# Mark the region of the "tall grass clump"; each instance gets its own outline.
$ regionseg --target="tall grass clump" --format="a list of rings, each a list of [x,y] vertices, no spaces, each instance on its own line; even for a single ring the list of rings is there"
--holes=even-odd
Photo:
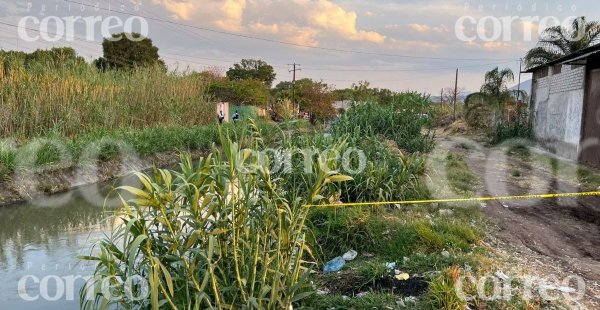
[[[91,309],[118,306],[125,308],[178,309],[289,309],[313,292],[308,281],[311,252],[306,240],[307,227],[305,223],[309,209],[301,206],[307,202],[318,203],[328,198],[334,190],[334,183],[350,179],[323,168],[325,164],[320,160],[316,165],[314,182],[309,195],[291,200],[284,197],[286,185],[271,176],[268,164],[264,165],[243,146],[261,150],[262,140],[255,129],[251,136],[238,137],[236,142],[222,136],[222,151],[215,150],[195,166],[187,155],[182,157],[181,172],[156,169],[152,175],[138,174],[143,188],[121,187],[136,197],[123,203],[123,207],[114,215],[118,223],[109,238],[99,243],[95,254],[82,259],[98,262],[95,275],[81,292],[82,308]],[[136,277],[149,280],[149,297],[139,300],[126,296],[139,296],[143,289],[138,283],[127,287],[123,284]],[[115,295],[124,295],[123,299],[111,301],[104,295],[99,284],[106,279],[113,285]]]
[[[533,139],[534,137],[533,129],[531,123],[526,119],[519,119],[512,122],[502,121],[496,122],[494,126],[489,130],[490,143],[494,144],[498,144],[510,139],[520,138],[523,139]]]
[[[388,104],[382,104],[374,102],[357,103],[346,112],[334,126],[334,131],[337,135],[354,132],[358,128],[363,136],[375,136],[379,135],[396,143],[398,147],[411,153],[418,152],[426,152],[431,150],[434,144],[432,132],[424,130],[431,124],[432,113],[431,102],[428,98],[416,93],[403,93],[395,97],[394,101]]]
[[[309,133],[301,134],[299,129],[290,128],[287,133],[279,135],[278,149],[286,152],[277,155],[282,158],[290,155],[293,164],[287,169],[282,169],[274,175],[290,187],[287,194],[290,198],[307,195],[311,190],[311,186],[316,176],[305,171],[305,162],[309,153],[308,161],[313,161],[321,156],[329,169],[350,175],[354,180],[342,183],[331,202],[367,202],[404,200],[414,198],[426,198],[428,194],[420,179],[425,170],[425,159],[420,153],[408,154],[392,151],[388,146],[373,136],[364,137],[358,128],[351,133],[338,134]],[[350,208],[315,208],[309,215],[309,223],[314,234],[310,240],[316,249],[318,258],[326,260],[350,249],[364,249],[373,243],[374,238],[378,238],[377,231],[373,226],[373,220],[383,212],[381,207],[352,207]],[[360,164],[357,152],[362,152],[364,161]],[[348,162],[344,164],[343,154],[353,154],[347,158]],[[353,171],[346,171],[349,167]]]
[[[58,132],[67,137],[76,137],[80,134],[99,130],[118,129],[139,129],[151,126],[167,126],[172,125],[189,126],[206,124],[214,120],[215,109],[206,93],[204,82],[201,76],[170,73],[158,67],[141,68],[131,71],[110,70],[103,72],[84,62],[57,64],[37,64],[26,67],[23,63],[6,56],[0,56],[0,137],[13,137],[28,138],[43,135],[50,131]]]

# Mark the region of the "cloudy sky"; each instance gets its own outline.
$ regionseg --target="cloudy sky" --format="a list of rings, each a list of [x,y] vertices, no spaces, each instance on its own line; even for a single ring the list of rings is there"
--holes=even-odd
[[[528,0],[476,0],[470,1],[436,0],[204,0],[119,0],[102,1],[80,0],[17,1],[5,0],[0,3],[0,48],[25,51],[56,46],[71,46],[89,60],[101,55],[102,21],[113,15],[124,21],[133,16],[141,17],[148,22],[148,34],[160,49],[159,54],[172,68],[200,70],[210,67],[226,69],[241,58],[257,58],[265,60],[274,66],[279,80],[291,80],[288,63],[300,63],[302,68],[297,77],[319,79],[339,87],[346,87],[359,80],[369,80],[372,85],[397,90],[412,90],[437,94],[441,88],[453,85],[455,68],[460,68],[459,86],[476,91],[482,83],[484,72],[496,66],[509,67],[517,72],[519,58],[536,43],[541,25],[545,23],[562,22],[572,16],[585,15],[591,20],[600,20],[600,5],[596,1]],[[68,29],[67,17],[100,17],[99,22],[92,27],[81,19],[74,23],[75,38],[54,35],[53,42],[40,38],[31,42],[19,35],[18,26],[26,16],[25,31],[30,38],[39,35],[40,25],[33,21],[53,16],[62,19],[62,24]],[[49,20],[48,37],[58,32],[55,18]],[[115,27],[111,32],[121,32],[123,28]]]

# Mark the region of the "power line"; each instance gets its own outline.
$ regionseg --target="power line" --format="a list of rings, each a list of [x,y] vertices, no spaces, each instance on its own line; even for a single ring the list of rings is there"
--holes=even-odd
[[[461,58],[439,57],[417,56],[412,55],[394,54],[375,52],[370,52],[344,49],[323,47],[319,46],[302,44],[278,40],[236,33],[210,28],[191,25],[150,16],[132,14],[127,12],[117,12],[125,15],[141,17],[151,20],[200,30],[219,34],[267,42],[285,45],[321,50],[346,53],[392,57],[415,59],[440,60],[474,61],[505,60],[509,59],[471,58]],[[77,4],[84,6],[111,12],[115,12],[111,10],[97,5],[92,5],[70,0],[64,0],[65,2]]]
[[[357,69],[353,68],[347,69],[312,68],[304,68],[304,70],[314,71],[337,72],[369,72],[373,71],[386,72],[411,72],[434,71],[442,71],[457,68],[455,67],[441,67],[437,68],[426,68],[404,69],[381,69],[377,68],[369,69]],[[186,55],[170,52],[161,51],[160,54],[172,55],[194,59],[198,59],[222,62],[230,63],[236,60],[224,60],[220,59],[203,57]],[[459,68],[481,67],[509,63],[508,61],[504,62],[499,62],[479,64],[459,66]],[[180,59],[173,57],[165,57],[168,59],[172,60],[192,63],[207,66],[215,65],[186,59]],[[23,27],[23,29],[36,32],[44,32],[48,34],[54,35],[56,34],[47,31],[27,27]],[[73,36],[73,39],[88,44],[93,44],[90,41],[79,36]],[[19,28],[19,26],[17,25],[0,21],[0,24],[12,27]],[[275,67],[288,69],[290,67],[283,65],[272,65]],[[514,60],[510,60],[511,64]]]

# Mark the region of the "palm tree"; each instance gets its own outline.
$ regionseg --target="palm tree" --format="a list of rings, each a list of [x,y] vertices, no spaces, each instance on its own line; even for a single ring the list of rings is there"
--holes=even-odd
[[[506,105],[515,103],[517,99],[526,100],[528,95],[524,90],[518,91],[510,90],[508,86],[514,79],[514,75],[512,70],[508,68],[500,70],[498,67],[485,73],[485,81],[479,92],[471,94],[465,98],[465,118],[471,124],[480,127],[485,127],[490,124],[486,116],[495,115],[497,119],[502,116]]]
[[[544,64],[585,48],[592,46],[600,42],[600,23],[596,21],[587,22],[585,16],[581,16],[574,19],[569,30],[560,26],[555,26],[545,29],[536,47],[532,49],[526,54],[525,61],[527,68],[532,68]]]

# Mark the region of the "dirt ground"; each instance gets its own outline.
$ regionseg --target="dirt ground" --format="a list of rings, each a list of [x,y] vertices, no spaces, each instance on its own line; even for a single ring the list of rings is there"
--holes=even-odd
[[[600,309],[600,197],[589,196],[575,198],[493,201],[485,203],[483,212],[494,222],[496,233],[489,245],[510,261],[510,270],[504,272],[546,277],[553,276],[563,279],[571,275],[581,276],[586,282],[586,294],[581,303],[569,305],[574,309]],[[551,173],[550,169],[543,169],[531,163],[510,156],[504,160],[494,156],[503,153],[476,146],[471,149],[465,146],[466,142],[457,141],[454,137],[440,138],[439,145],[442,149],[463,154],[470,167],[480,178],[480,187],[477,196],[495,196],[554,193],[580,192],[579,184],[563,179],[560,173]]]

